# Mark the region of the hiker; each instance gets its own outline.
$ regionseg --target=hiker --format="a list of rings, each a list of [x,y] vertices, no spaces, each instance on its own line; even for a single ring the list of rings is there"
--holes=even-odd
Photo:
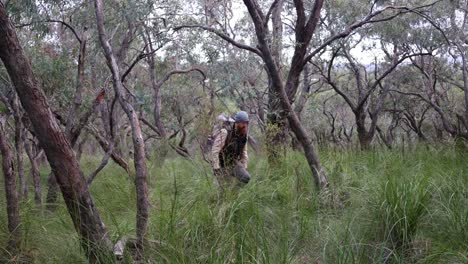
[[[221,188],[223,188],[226,183],[236,179],[243,183],[248,183],[250,180],[250,175],[247,170],[248,157],[247,150],[247,142],[249,119],[248,114],[244,111],[238,111],[233,120],[231,118],[219,115],[221,116],[217,118],[224,121],[224,125],[219,130],[215,132],[211,152],[211,157],[214,174]]]

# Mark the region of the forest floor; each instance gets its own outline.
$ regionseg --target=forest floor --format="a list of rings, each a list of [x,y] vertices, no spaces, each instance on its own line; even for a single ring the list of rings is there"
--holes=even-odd
[[[468,153],[448,146],[440,147],[420,146],[414,149],[378,150],[362,152],[343,150],[321,150],[319,156],[326,169],[331,185],[328,191],[319,193],[315,190],[308,166],[300,153],[289,153],[283,163],[271,168],[264,157],[252,154],[249,170],[253,176],[251,182],[242,188],[235,187],[221,196],[213,180],[209,166],[201,161],[190,161],[177,158],[167,160],[161,168],[149,162],[151,214],[148,235],[147,254],[152,263],[468,263]],[[64,203],[60,201],[57,211],[52,213],[35,206],[31,191],[31,200],[21,203],[21,217],[23,234],[22,249],[36,263],[87,263]],[[90,189],[113,242],[124,236],[135,236],[136,197],[133,182],[125,172],[114,164],[110,164],[97,177]],[[8,232],[2,179],[0,203],[0,264],[12,258],[5,250]],[[81,162],[86,176],[99,165],[100,157],[84,157]],[[45,195],[48,170],[44,167],[41,171]]]

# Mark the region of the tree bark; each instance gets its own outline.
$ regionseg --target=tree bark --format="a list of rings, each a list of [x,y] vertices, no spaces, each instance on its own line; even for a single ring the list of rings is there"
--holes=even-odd
[[[43,91],[40,87],[33,73],[32,68],[19,43],[14,27],[10,21],[3,5],[0,1],[0,57],[20,98],[22,105],[29,117],[37,137],[46,154],[52,170],[56,177],[75,228],[80,236],[82,246],[90,262],[105,262],[112,253],[112,245],[105,226],[102,221],[89,192],[88,186],[69,141],[57,123],[49,106]]]
[[[280,96],[274,86],[273,80],[269,76],[268,95],[268,106],[266,138],[267,140],[267,150],[268,160],[270,164],[278,164],[284,157],[286,150],[288,134],[287,129],[287,123],[284,111],[281,104]],[[270,45],[271,49],[271,54],[277,69],[281,70],[282,45],[283,23],[282,24],[281,12],[283,8],[284,0],[276,0],[271,8],[272,30],[272,37]]]
[[[34,186],[34,194],[35,203],[39,205],[42,203],[42,197],[41,184],[39,168],[37,161],[37,160],[41,154],[34,151],[34,145],[35,144],[31,143],[25,149],[31,164],[31,175],[33,180]]]
[[[149,67],[149,74],[154,94],[154,104],[153,115],[156,127],[157,127],[159,134],[162,138],[166,138],[167,133],[161,118],[161,96],[160,87],[157,83],[156,73],[155,58],[155,54],[154,56],[155,51],[153,47],[151,35],[148,29],[145,27],[146,38],[144,38],[147,49],[147,54],[151,54],[147,58],[147,63]]]
[[[371,134],[366,128],[366,118],[367,116],[364,110],[360,110],[355,113],[355,119],[357,130],[358,139],[359,141],[361,150],[367,150],[369,149],[374,136],[374,133]]]
[[[136,229],[137,237],[136,246],[137,256],[136,254],[137,261],[142,259],[144,247],[143,242],[147,231],[149,214],[148,188],[147,177],[147,171],[145,157],[145,149],[144,142],[138,116],[132,105],[128,101],[125,95],[125,91],[122,84],[119,66],[110,44],[107,39],[107,38],[104,26],[103,7],[102,0],[95,0],[95,8],[96,18],[99,35],[99,39],[105,55],[109,68],[112,73],[113,83],[114,90],[118,99],[128,118],[132,129],[132,136],[134,148],[134,159],[136,174],[135,183],[137,191],[137,220]]]
[[[321,9],[323,4],[322,0],[316,0],[313,9],[308,20],[306,18],[303,2],[299,0],[294,1],[298,15],[296,23],[296,46],[285,86],[280,72],[276,64],[266,40],[266,32],[265,19],[256,1],[252,0],[243,0],[254,23],[259,49],[275,90],[279,94],[281,102],[282,109],[285,113],[290,126],[296,137],[303,147],[305,155],[311,170],[314,177],[315,184],[318,189],[328,187],[328,181],[320,163],[313,144],[302,125],[297,115],[291,105],[290,99],[286,91],[295,92],[299,83],[299,77],[303,69],[305,56],[308,44],[309,44],[319,19]]]
[[[18,102],[16,96],[13,99],[13,109],[15,125],[15,134],[14,141],[15,139],[16,159],[16,164],[18,173],[18,177],[20,182],[20,197],[23,199],[27,199],[28,195],[28,185],[27,180],[24,173],[24,162],[23,158],[24,146],[24,132],[21,115],[21,110]]]
[[[7,211],[8,223],[8,229],[10,233],[8,244],[8,249],[16,252],[19,248],[21,239],[20,225],[19,202],[17,189],[16,182],[16,177],[14,171],[14,165],[12,153],[7,141],[5,133],[3,129],[3,125],[1,125],[0,132],[0,149],[2,156],[2,166],[4,178]],[[1,4],[0,7],[1,10]]]

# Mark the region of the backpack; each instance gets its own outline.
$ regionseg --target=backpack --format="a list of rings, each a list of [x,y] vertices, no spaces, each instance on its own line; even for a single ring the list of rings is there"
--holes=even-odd
[[[211,133],[208,137],[207,139],[207,143],[208,149],[207,147],[207,152],[211,152],[211,149],[213,145],[217,135],[221,132],[222,129],[227,129],[225,130],[230,131],[232,128],[232,124],[234,123],[234,119],[233,119],[228,116],[224,114],[220,114],[214,124]]]

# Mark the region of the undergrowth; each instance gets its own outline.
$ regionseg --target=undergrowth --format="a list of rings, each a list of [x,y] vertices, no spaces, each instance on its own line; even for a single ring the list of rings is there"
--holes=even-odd
[[[167,160],[161,169],[156,162],[149,162],[151,214],[145,255],[153,263],[468,263],[468,164],[466,154],[449,147],[421,147],[413,150],[378,150],[363,152],[339,150],[324,150],[319,153],[331,183],[331,188],[325,192],[317,193],[307,164],[300,153],[288,153],[282,164],[270,167],[263,155],[253,155],[250,161],[251,182],[243,187],[235,187],[222,194],[214,183],[209,166],[201,161],[190,161],[177,158]],[[61,200],[56,212],[47,212],[43,207],[37,207],[32,198],[21,203],[22,239],[22,258],[8,253],[5,248],[8,237],[5,210],[0,210],[0,262],[18,262],[22,259],[34,263],[87,263],[67,211]],[[114,164],[110,164],[97,177],[90,190],[113,242],[125,236],[132,237],[135,233],[136,196],[133,182],[125,172]],[[84,157],[81,162],[86,175],[98,165],[100,157]],[[41,174],[45,189],[47,168],[41,168]],[[5,197],[1,196],[0,203],[5,208]]]

